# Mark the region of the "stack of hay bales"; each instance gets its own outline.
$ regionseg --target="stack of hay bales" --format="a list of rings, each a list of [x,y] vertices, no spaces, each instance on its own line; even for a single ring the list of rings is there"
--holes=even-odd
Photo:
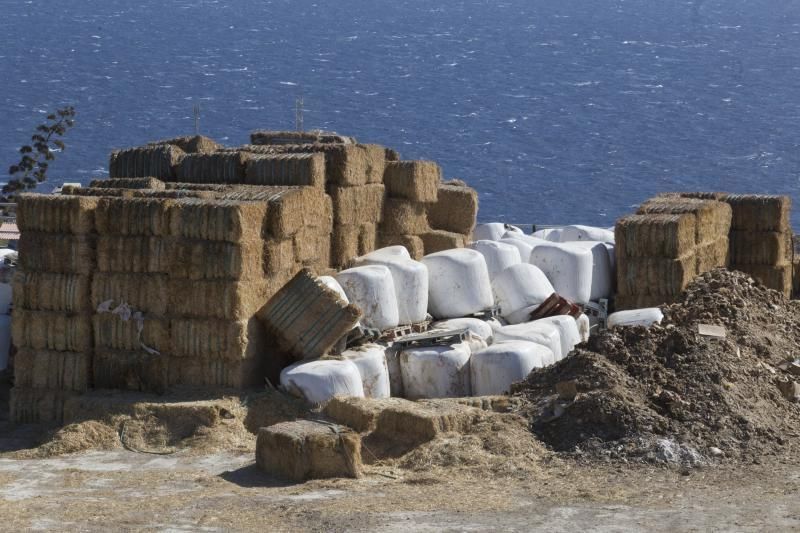
[[[17,209],[18,223],[22,233],[19,245],[20,267],[14,279],[14,307],[12,337],[19,350],[15,358],[15,386],[11,393],[11,419],[16,423],[61,422],[64,400],[89,388],[93,353],[90,294],[91,275],[95,267],[94,239],[96,198],[82,197],[31,195],[19,196]]]
[[[431,230],[422,236],[425,248],[425,255],[445,249],[463,247],[471,241],[471,235],[476,223],[478,208],[478,193],[460,180],[452,180],[439,185],[436,202],[427,205],[427,217]]]

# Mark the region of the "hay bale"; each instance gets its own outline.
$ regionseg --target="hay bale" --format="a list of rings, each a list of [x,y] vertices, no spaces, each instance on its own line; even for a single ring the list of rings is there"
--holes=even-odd
[[[101,179],[93,180],[90,184],[90,188],[146,189],[153,190],[158,190],[162,191],[166,189],[165,183],[157,178],[149,177],[140,177],[136,178],[123,178]]]
[[[186,357],[204,359],[240,360],[259,356],[261,348],[265,342],[263,327],[254,319],[238,321],[215,319],[195,319],[177,318],[170,321],[171,340],[169,353],[176,357]]]
[[[267,203],[261,202],[224,200],[184,199],[177,200],[171,210],[170,227],[172,236],[200,240],[236,242],[245,241],[254,241],[260,239],[267,220]]]
[[[425,255],[424,244],[422,240],[419,236],[411,235],[399,235],[386,233],[379,230],[377,237],[377,248],[399,245],[403,246],[408,250],[411,257],[416,260],[420,260]]]
[[[368,144],[364,145],[359,145],[366,151],[366,162],[367,184],[379,184],[383,183],[386,161],[386,148],[382,146],[373,144]]]
[[[97,270],[103,272],[136,273],[170,273],[172,266],[172,244],[170,239],[158,237],[134,236],[120,236],[113,235],[97,237]]]
[[[96,219],[97,233],[103,235],[131,235],[154,236],[168,236],[170,231],[170,211],[176,200],[155,198],[100,198],[97,204]]]
[[[358,241],[358,255],[364,255],[376,249],[377,241],[377,224],[364,224],[360,226]]]
[[[193,198],[206,199],[215,199],[218,197],[218,193],[212,191],[194,190],[156,190],[142,189],[140,190],[134,190],[130,191],[129,197],[134,198],[152,198],[175,199]]]
[[[376,427],[379,416],[388,407],[404,408],[409,401],[402,398],[393,397],[389,398],[334,397],[324,406],[324,414],[333,421],[351,428],[360,433],[373,431]]]
[[[732,229],[747,231],[784,232],[790,229],[791,199],[787,196],[765,195],[726,195],[725,201],[731,205],[733,213]]]
[[[383,184],[372,184],[358,187],[335,187],[330,190],[333,212],[333,223],[337,225],[356,225],[379,222],[383,219],[385,189]]]
[[[201,183],[168,182],[167,182],[165,184],[167,190],[199,191],[224,193],[233,191],[236,187],[235,185],[227,184]]]
[[[790,297],[792,292],[793,277],[792,266],[791,262],[778,265],[741,265],[731,264],[728,270],[737,270],[747,274],[766,287],[782,293],[785,297]]]
[[[698,275],[709,271],[719,267],[726,267],[729,262],[729,241],[727,236],[717,239],[716,241],[705,244],[699,245],[696,250],[697,270]]]
[[[469,235],[475,226],[478,209],[478,193],[470,187],[444,184],[439,186],[437,203],[427,205],[428,220],[432,229],[436,229]]]
[[[369,152],[363,145],[347,144],[300,144],[282,146],[281,151],[285,153],[321,153],[325,154],[326,178],[326,186],[331,187],[349,187],[362,186],[368,184],[370,178],[377,170]]]
[[[19,260],[19,265],[23,270],[30,271],[58,273],[90,274],[95,270],[94,236],[86,235],[80,235],[74,236],[50,233],[28,231],[22,233],[18,244]]]
[[[682,292],[697,274],[697,259],[695,253],[691,253],[676,259],[657,257],[624,257],[618,259],[617,268],[617,289],[619,294],[627,295],[638,294],[665,295],[673,295]]]
[[[481,410],[452,402],[414,402],[405,400],[384,408],[378,417],[373,435],[377,437],[396,442],[419,444],[432,440],[443,433],[454,432],[466,433],[481,416]]]
[[[441,182],[442,173],[439,165],[431,161],[399,161],[386,163],[384,175],[387,197],[396,198],[423,203],[435,203],[438,198],[438,188]]]
[[[329,233],[332,226],[332,203],[323,190],[315,187],[265,187],[243,186],[233,191],[222,195],[222,200],[249,201],[268,205],[268,216],[265,226],[264,237],[286,238],[292,236],[303,227],[313,227],[323,229]]]
[[[624,257],[652,257],[677,258],[693,251],[696,244],[696,217],[690,214],[649,214],[647,215],[629,215],[618,220],[615,227],[616,254],[618,259]]]
[[[159,179],[174,180],[175,176],[175,170],[185,155],[184,151],[174,145],[158,145],[133,148],[115,151],[111,155],[109,169],[109,178],[155,177]]]
[[[264,242],[264,271],[268,274],[276,273],[293,269],[297,262],[294,253],[294,241],[292,237],[288,239],[269,239]]]
[[[169,359],[167,355],[154,354],[141,350],[135,351],[113,350],[100,349],[96,351],[92,366],[95,389],[103,389],[126,390],[146,392],[164,393],[169,385],[168,379]]]
[[[133,189],[116,188],[101,188],[85,187],[67,186],[62,189],[62,196],[102,197],[133,197],[134,191]]]
[[[259,356],[240,360],[230,360],[200,359],[170,357],[167,361],[168,365],[168,385],[173,386],[231,388],[240,389],[264,385],[263,361]]]
[[[17,352],[14,361],[14,380],[15,386],[25,388],[64,390],[80,392],[86,391],[90,386],[90,380],[92,360],[91,353],[60,352],[44,350],[36,350],[24,348]]]
[[[46,273],[18,270],[15,274],[12,283],[13,304],[15,309],[22,310],[57,311],[67,313],[82,313],[91,311],[90,292],[90,276],[83,274]]]
[[[440,230],[432,230],[419,235],[423,242],[424,250],[425,255],[445,250],[456,248],[461,248],[465,246],[465,236],[461,234]]]
[[[653,295],[645,294],[629,295],[617,294],[615,298],[615,303],[614,307],[616,311],[654,307],[659,307],[663,305],[672,303],[676,300],[678,295]]]
[[[646,202],[639,207],[637,214],[690,214],[695,217],[696,243],[700,244],[718,241],[722,237],[727,236],[730,231],[732,216],[731,206],[726,203],[717,201],[675,197],[657,197]]]
[[[186,318],[215,318],[238,321],[245,320],[253,316],[257,310],[264,306],[269,298],[290,278],[284,273],[283,280],[276,278],[269,280],[263,279],[255,281],[199,280],[169,279],[168,287],[169,312],[172,316]]]
[[[401,159],[400,155],[396,150],[389,148],[385,148],[385,158],[386,162],[396,161],[400,161]]]
[[[406,235],[421,235],[431,230],[428,221],[426,208],[426,204],[404,200],[391,198],[387,198],[384,205],[384,217],[381,226],[381,231],[389,234]]]
[[[349,428],[322,422],[306,420],[299,420],[292,422],[283,422],[259,430],[256,447],[256,463],[262,471],[300,482],[305,480],[338,477],[360,478],[362,468],[360,436]]]
[[[181,161],[176,170],[177,181],[192,183],[245,183],[246,164],[252,155],[246,152],[216,152],[214,153],[199,153],[187,154]]]
[[[265,244],[263,240],[242,241],[235,243],[223,241],[210,241],[191,239],[174,239],[169,249],[171,256],[170,260],[171,264],[170,275],[175,278],[183,278],[191,280],[200,280],[211,279],[248,280],[262,278],[264,273]]]
[[[15,387],[10,390],[10,420],[16,424],[49,423],[62,423],[64,414],[64,403],[75,396],[75,392],[56,390]]]
[[[133,317],[127,320],[117,314],[107,313],[93,315],[91,320],[94,334],[94,345],[99,348],[130,351],[154,350],[160,353],[169,353],[170,343],[170,322],[166,319],[153,317],[145,314],[140,321]],[[134,312],[139,310],[130,309]]]
[[[185,136],[168,139],[154,142],[149,144],[150,146],[169,145],[175,146],[187,153],[212,153],[223,147],[208,137],[197,135],[193,136]]]
[[[330,250],[331,244],[331,237],[330,233],[321,233],[318,229],[307,227],[299,230],[293,237],[294,247],[294,254],[296,261],[304,264],[319,259],[323,254],[325,250]]]
[[[775,265],[784,263],[792,258],[793,246],[791,232],[744,231],[740,230],[733,230],[730,234],[730,263],[740,265],[756,264],[767,265]]]
[[[43,311],[15,310],[12,320],[12,336],[15,345],[21,348],[29,348],[37,350],[45,350],[77,352],[90,352],[92,348],[92,335],[90,314],[80,314],[68,315],[61,312]]]
[[[17,224],[21,232],[36,231],[55,233],[65,233],[77,235],[87,234],[93,232],[95,228],[95,209],[98,204],[98,199],[93,197],[83,197],[63,195],[48,195],[27,193],[19,195],[17,202]]]
[[[343,267],[349,264],[352,259],[360,255],[359,246],[359,241],[361,233],[361,226],[355,225],[336,225],[331,236],[330,257],[330,264],[336,267]]]
[[[136,311],[158,315],[165,315],[167,311],[168,278],[167,274],[138,274],[112,273],[98,272],[93,276],[91,284],[91,309],[95,310],[105,302],[112,301],[115,308],[118,304],[125,303]]]
[[[327,132],[319,130],[311,131],[286,131],[258,130],[251,133],[250,137],[252,145],[286,145],[309,144],[356,144],[355,138],[341,135],[334,132]]]
[[[323,154],[317,153],[301,153],[299,154],[282,154],[254,156],[247,161],[244,183],[253,185],[276,186],[311,186],[324,188],[325,182],[325,158]]]

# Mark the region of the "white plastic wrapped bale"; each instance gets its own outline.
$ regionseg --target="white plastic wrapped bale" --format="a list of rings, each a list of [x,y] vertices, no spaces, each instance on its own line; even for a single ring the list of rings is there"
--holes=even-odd
[[[310,404],[324,404],[335,396],[356,397],[364,397],[364,392],[361,375],[357,366],[352,361],[331,359],[297,363],[286,368],[280,374],[280,384],[286,391],[295,396],[305,398]]]
[[[591,241],[611,243],[615,243],[615,237],[614,232],[604,228],[580,225],[572,225],[564,227],[560,235],[560,242],[585,241]]]
[[[581,314],[576,320],[580,337],[582,342],[586,342],[589,340],[591,332],[591,323],[588,316],[585,314]]]
[[[399,324],[404,325],[412,324],[424,321],[427,315],[428,299],[428,271],[425,265],[412,259],[404,257],[400,254],[389,253],[379,250],[355,259],[355,265],[381,265],[387,267],[391,273],[394,285],[399,316]]]
[[[531,253],[530,262],[541,269],[550,281],[558,294],[576,303],[585,304],[591,301],[610,297],[612,288],[612,270],[606,246],[602,243],[584,242],[571,242],[569,243],[549,243],[538,246]]]
[[[663,319],[663,314],[660,308],[655,307],[653,308],[647,308],[628,310],[615,312],[608,316],[607,325],[609,329],[616,327],[633,326],[643,326],[648,327],[654,324],[660,324]]]
[[[387,267],[380,265],[366,265],[345,270],[338,273],[335,278],[347,295],[349,302],[360,308],[363,314],[361,322],[365,327],[383,330],[394,328],[399,325],[399,314],[395,289],[391,272]]]
[[[558,315],[537,320],[536,322],[550,323],[558,328],[561,344],[561,352],[565,358],[576,346],[582,342],[580,333],[576,319],[567,315]]]
[[[494,339],[496,343],[507,341],[523,340],[542,345],[550,350],[549,356],[544,359],[545,365],[552,364],[563,358],[561,351],[561,343],[559,331],[554,325],[547,323],[543,323],[538,322],[530,322],[514,325],[505,326],[495,331]]]
[[[533,233],[532,236],[538,238],[546,240],[553,242],[561,242],[561,236],[563,232],[563,228],[547,228],[545,229],[539,230]]]
[[[342,353],[342,358],[351,361],[357,366],[362,382],[364,396],[368,398],[386,398],[391,396],[391,387],[386,355],[386,347],[376,344],[366,344],[355,349],[347,350]]]
[[[470,244],[469,248],[477,251],[483,255],[486,262],[490,280],[494,280],[497,275],[507,268],[522,262],[519,250],[516,246],[510,244],[489,240],[479,240]]]
[[[399,245],[394,245],[392,246],[384,247],[373,251],[366,255],[373,257],[380,257],[384,258],[389,257],[399,257],[407,259],[411,259],[410,253],[405,246]]]
[[[472,394],[476,396],[484,396],[505,394],[509,392],[511,384],[525,379],[534,368],[542,368],[546,365],[545,361],[552,357],[552,352],[547,348],[541,345],[530,341],[515,340],[497,343],[473,354],[470,360],[470,367]]]
[[[506,325],[514,325],[532,321],[531,320],[531,316],[532,312],[536,310],[541,304],[533,304],[535,305],[528,306],[513,312],[504,317],[504,318],[507,323]]]
[[[469,361],[471,356],[471,349],[467,343],[460,343],[450,346],[436,346],[405,349],[401,353],[400,359],[405,398],[410,399],[460,397],[471,396]]]
[[[346,293],[339,283],[331,276],[319,276],[318,278],[320,282],[321,282],[329,288],[335,291],[346,303],[350,303]]]
[[[494,302],[486,262],[480,253],[474,250],[462,248],[442,251],[423,257],[422,262],[428,268],[429,282],[428,312],[435,318],[442,319],[462,317],[482,311],[492,306]]]
[[[402,350],[395,345],[388,345],[385,352],[388,374],[389,374],[391,397],[405,397],[400,360]]]
[[[430,330],[432,332],[439,332],[466,329],[483,340],[488,345],[492,343],[493,339],[493,330],[491,325],[485,321],[475,318],[457,318],[432,323]]]
[[[525,234],[520,228],[507,224],[497,222],[499,223],[492,223],[478,224],[473,231],[473,241],[486,240],[496,241],[502,238],[506,232],[512,232],[521,234]]]
[[[528,263],[521,263],[507,268],[494,279],[491,284],[496,303],[500,306],[502,316],[508,320],[510,315],[522,309],[532,306],[537,306],[553,294],[555,289],[541,269]]]

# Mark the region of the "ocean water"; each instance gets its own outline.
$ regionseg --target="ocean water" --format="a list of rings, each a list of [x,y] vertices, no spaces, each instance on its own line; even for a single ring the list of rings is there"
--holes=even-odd
[[[87,181],[106,172],[110,150],[194,131],[193,105],[201,106],[200,132],[227,144],[246,143],[249,131],[260,128],[294,129],[294,99],[304,97],[304,126],[336,131],[397,148],[403,157],[438,160],[448,177],[462,178],[480,191],[480,219],[542,224],[579,223],[607,226],[644,199],[663,190],[719,190],[789,194],[795,199],[794,227],[800,228],[800,8],[798,0],[611,0],[591,3],[584,0],[307,1],[303,0],[60,0],[0,0],[0,168],[16,162],[16,150],[46,113],[66,103],[77,107],[77,123],[51,170],[51,181]]]

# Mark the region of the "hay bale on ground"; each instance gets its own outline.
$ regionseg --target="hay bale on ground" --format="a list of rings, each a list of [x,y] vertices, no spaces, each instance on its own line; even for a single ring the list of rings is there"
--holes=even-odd
[[[438,198],[438,191],[442,175],[441,168],[435,162],[429,161],[399,161],[386,163],[384,179],[387,196],[391,198],[398,198],[423,203],[435,203]]]
[[[332,203],[322,189],[314,187],[267,187],[243,186],[233,191],[222,195],[222,200],[247,201],[264,204],[268,207],[267,218],[263,233],[264,237],[286,238],[292,236],[303,227],[314,227],[329,233],[332,227]]]
[[[147,314],[139,320],[133,316],[126,320],[120,315],[109,313],[101,313],[93,316],[92,321],[94,336],[94,345],[99,348],[129,351],[154,350],[160,353],[169,353],[170,343],[170,323],[168,319],[155,318]],[[133,313],[139,310],[131,309]]]
[[[375,429],[380,414],[389,407],[400,408],[406,407],[409,401],[402,398],[393,397],[389,398],[334,397],[325,405],[324,410],[325,415],[335,422],[352,428],[359,433],[370,432]]]
[[[247,241],[253,241],[261,239],[267,219],[267,204],[263,202],[224,200],[184,199],[176,201],[170,215],[170,232],[173,236],[191,239],[234,242]]]
[[[420,235],[423,242],[425,255],[445,250],[464,247],[466,239],[464,235],[457,233],[449,232],[442,230],[432,230]]]
[[[15,386],[25,388],[64,390],[80,392],[86,391],[90,386],[90,381],[92,357],[91,353],[60,352],[22,348],[15,356],[14,363],[14,380]]]
[[[728,270],[737,270],[745,273],[749,275],[764,286],[782,293],[785,297],[790,297],[792,293],[793,277],[792,266],[791,262],[777,265],[743,265],[731,264]]]
[[[150,143],[151,146],[168,145],[172,145],[177,147],[187,153],[210,153],[218,151],[222,146],[211,139],[207,137],[198,135],[192,136],[185,136],[168,139]]]
[[[21,269],[29,271],[60,273],[91,274],[95,268],[94,236],[88,235],[80,235],[74,236],[50,233],[27,231],[22,233],[18,244],[19,262]]]
[[[360,436],[349,428],[322,422],[306,420],[280,423],[259,430],[256,447],[256,463],[260,469],[270,474],[285,477],[295,481],[336,477],[360,477],[362,468]]]
[[[733,230],[730,234],[730,263],[740,265],[752,264],[775,265],[791,260],[793,249],[792,237],[790,232],[770,232]]]
[[[620,258],[617,264],[617,289],[619,294],[628,295],[636,294],[673,295],[681,293],[697,274],[697,259],[695,253],[691,253],[676,259],[657,257],[632,257]]]
[[[162,191],[166,189],[165,183],[157,178],[149,177],[138,177],[136,178],[124,178],[98,179],[91,181],[90,188],[98,188],[141,189],[158,190]]]
[[[32,231],[80,235],[93,232],[95,228],[95,210],[98,204],[98,199],[93,197],[83,197],[63,195],[48,195],[27,193],[19,195],[17,199],[17,224],[21,232]]]
[[[732,216],[731,206],[726,203],[717,201],[675,197],[657,197],[646,202],[639,207],[637,214],[691,214],[695,216],[696,242],[698,244],[717,241],[719,238],[727,236],[730,231]]]
[[[103,272],[136,273],[170,273],[172,266],[172,244],[170,239],[159,237],[109,235],[97,237],[97,270]]]
[[[426,209],[426,204],[391,198],[387,198],[384,205],[384,216],[381,226],[381,231],[389,234],[404,235],[421,235],[431,230],[428,221]]]
[[[215,279],[246,280],[258,279],[263,277],[265,270],[265,242],[261,240],[241,241],[237,243],[222,241],[211,241],[191,239],[174,239],[169,249],[171,256],[170,260],[171,266],[170,275],[175,278],[182,278],[193,280]]]
[[[478,209],[478,193],[470,187],[442,184],[438,189],[436,202],[427,206],[428,220],[432,229],[442,230],[469,235],[475,226]]]
[[[257,310],[264,306],[269,298],[282,286],[278,278],[269,281],[264,279],[256,281],[198,280],[170,279],[168,292],[169,310],[171,316],[187,318],[215,318],[238,321],[245,320],[253,316]],[[284,274],[285,281],[290,277]]]
[[[180,318],[171,320],[170,327],[171,339],[169,353],[176,357],[186,357],[202,359],[222,359],[231,361],[251,358],[260,355],[260,349],[265,342],[263,329],[256,319],[237,321],[217,319],[188,319]]]
[[[339,225],[356,225],[380,222],[383,218],[385,189],[383,184],[373,184],[357,187],[335,187],[329,190],[332,201],[333,217],[333,223]]]
[[[443,433],[452,432],[467,432],[480,417],[482,412],[478,409],[458,404],[454,402],[432,401],[415,402],[404,400],[382,410],[376,422],[375,430],[373,434],[377,437],[397,442],[420,444],[432,440]]]
[[[90,352],[92,348],[92,335],[90,314],[80,314],[68,315],[61,312],[43,311],[15,310],[12,320],[12,335],[15,345],[21,348],[29,348],[37,350],[50,350],[62,352]]]
[[[715,241],[705,244],[700,245],[696,248],[697,270],[698,275],[712,270],[719,267],[726,267],[729,263],[729,241],[727,237],[721,237]]]
[[[176,200],[153,198],[100,198],[97,203],[96,216],[97,233],[101,235],[131,235],[154,236],[167,236],[170,232],[170,210],[175,204]]]
[[[122,303],[126,304],[136,311],[158,315],[165,315],[167,311],[168,278],[166,274],[107,273],[99,272],[93,276],[91,284],[91,308],[94,312],[104,302],[112,301],[113,308]]]
[[[425,255],[424,244],[421,238],[415,235],[399,235],[386,233],[379,229],[377,236],[377,248],[399,245],[403,246],[408,250],[411,257],[416,260],[420,260]]]
[[[161,393],[165,392],[168,387],[168,363],[169,357],[165,355],[149,353],[143,350],[130,351],[98,349],[95,354],[92,365],[95,389],[109,389]]]
[[[174,180],[176,168],[185,154],[184,150],[172,145],[151,146],[132,148],[116,151],[111,154],[109,169],[109,177],[116,178],[151,177],[167,180]]]
[[[19,270],[14,276],[12,284],[13,303],[16,310],[57,311],[67,313],[82,313],[91,311],[90,292],[90,276],[83,274],[72,274],[31,272]]]
[[[340,135],[334,132],[316,131],[285,131],[263,130],[257,130],[251,133],[250,137],[252,145],[282,145],[311,144],[355,144],[356,140],[352,137]]]
[[[69,391],[15,387],[10,390],[10,418],[13,423],[19,424],[42,423],[61,423],[63,419],[65,402],[74,397],[75,393]]]
[[[649,214],[647,215],[629,215],[618,220],[615,227],[616,254],[618,258],[627,257],[651,257],[678,258],[694,251],[696,243],[696,218],[690,214]]]
[[[245,183],[246,165],[252,154],[245,152],[217,152],[213,153],[201,153],[187,154],[181,161],[177,168],[176,175],[177,181],[192,183]]]
[[[325,159],[324,154],[316,153],[301,153],[297,154],[256,155],[247,160],[244,183],[253,185],[276,186],[311,186],[324,188],[325,182]]]
[[[258,386],[264,387],[264,374],[262,357],[253,357],[236,361],[227,360],[199,359],[171,357],[167,359],[168,369],[168,384],[171,386],[233,388],[241,389]]]

